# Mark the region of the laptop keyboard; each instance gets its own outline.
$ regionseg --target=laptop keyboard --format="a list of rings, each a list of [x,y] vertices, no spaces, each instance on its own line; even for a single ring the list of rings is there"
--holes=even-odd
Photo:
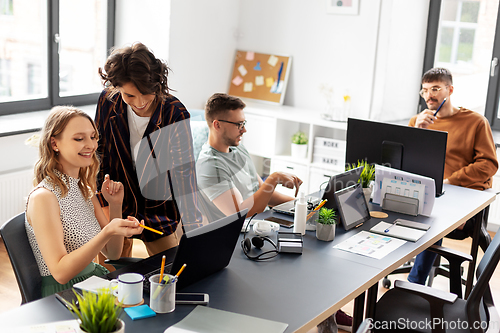
[[[160,274],[161,268],[158,268],[148,273],[144,274],[143,291],[148,294],[150,293],[150,283],[149,278],[154,275],[156,274]],[[165,265],[164,272],[165,274],[169,274],[173,263],[172,263]]]

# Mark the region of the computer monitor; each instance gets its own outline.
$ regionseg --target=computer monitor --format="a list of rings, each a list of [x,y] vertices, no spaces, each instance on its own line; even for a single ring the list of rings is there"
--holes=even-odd
[[[447,139],[447,132],[416,128],[402,125],[350,118],[348,120],[346,151],[346,163],[356,163],[360,160],[365,160],[371,164],[379,164],[435,179],[436,196],[441,196],[442,192]]]

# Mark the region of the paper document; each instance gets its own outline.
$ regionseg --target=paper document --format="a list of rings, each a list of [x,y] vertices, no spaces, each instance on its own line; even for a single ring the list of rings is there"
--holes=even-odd
[[[430,216],[433,208],[435,197],[435,184],[434,179],[427,177],[410,173],[405,171],[395,169],[379,165],[375,165],[375,180],[373,196],[373,203],[381,205],[384,191],[382,185],[384,178],[397,180],[415,184],[421,184],[425,186],[425,194],[423,197],[423,204],[421,208],[422,210],[419,209],[419,214],[426,216]],[[406,195],[403,191],[400,195]],[[413,191],[409,195],[413,197]]]
[[[376,234],[365,231],[362,231],[357,234],[342,242],[333,247],[341,250],[366,256],[377,259],[380,259],[398,248],[402,245],[406,243],[406,241],[386,236]]]
[[[415,242],[421,238],[426,232],[425,230],[420,230],[396,224],[396,225],[382,221],[370,229],[370,232],[373,232],[379,234],[398,238],[410,241]]]
[[[74,284],[73,286],[80,289],[90,291],[96,293],[97,293],[99,289],[105,289],[109,288],[110,284],[110,281],[97,276],[92,276],[87,279],[81,282]]]
[[[70,333],[79,332],[79,324],[76,319],[72,319],[74,320],[59,321],[33,325],[26,326],[13,328],[9,328],[7,332],[14,333],[55,333],[62,332],[66,333],[66,332]]]
[[[227,333],[234,333],[232,332],[245,333],[266,332],[273,333],[283,333],[288,326],[287,324],[268,320],[221,310],[211,308],[204,306],[197,306],[194,310],[178,323],[166,329],[164,333]]]

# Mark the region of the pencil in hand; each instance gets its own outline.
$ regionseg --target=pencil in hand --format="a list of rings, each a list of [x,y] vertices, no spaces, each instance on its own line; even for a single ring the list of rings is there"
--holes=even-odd
[[[149,227],[142,224],[139,224],[139,226],[147,230],[154,232],[158,234],[163,235],[163,232],[159,231]]]

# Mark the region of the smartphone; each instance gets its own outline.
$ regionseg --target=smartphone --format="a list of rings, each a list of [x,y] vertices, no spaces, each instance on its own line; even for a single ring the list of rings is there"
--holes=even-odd
[[[265,218],[265,220],[278,223],[279,224],[284,227],[288,228],[292,228],[294,223],[293,221],[290,221],[276,217],[272,216],[271,217]]]
[[[176,293],[176,304],[192,304],[203,305],[207,305],[209,301],[209,295],[205,293]]]
[[[68,310],[72,311],[71,305],[73,300],[78,307],[78,300],[75,294],[72,289],[68,289],[63,291],[55,293],[55,295],[56,299],[60,301]],[[77,292],[81,297],[81,293],[77,291]]]

